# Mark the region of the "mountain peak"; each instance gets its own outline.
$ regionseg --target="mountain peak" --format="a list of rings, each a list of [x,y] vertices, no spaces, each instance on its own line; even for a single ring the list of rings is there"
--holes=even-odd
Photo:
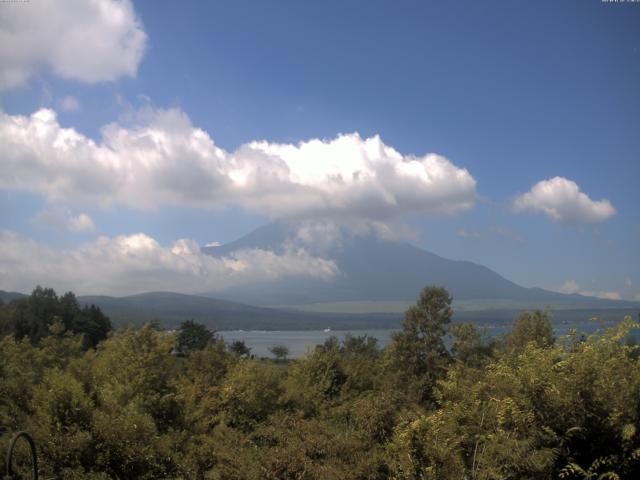
[[[218,257],[229,256],[241,249],[259,249],[280,253],[293,249],[304,249],[313,255],[335,262],[339,273],[331,279],[292,277],[227,289],[215,294],[233,300],[265,305],[285,305],[353,301],[412,301],[425,285],[441,285],[447,288],[456,300],[479,300],[496,299],[550,303],[577,302],[579,298],[537,288],[521,287],[486,267],[469,261],[450,260],[405,242],[392,239],[392,233],[374,224],[338,224],[326,221],[305,221],[287,222],[281,221],[265,225],[233,242],[218,247],[203,247],[203,252]]]

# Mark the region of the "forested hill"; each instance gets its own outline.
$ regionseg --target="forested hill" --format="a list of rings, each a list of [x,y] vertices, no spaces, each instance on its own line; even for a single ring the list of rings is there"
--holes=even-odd
[[[321,330],[327,327],[336,330],[396,329],[400,324],[405,309],[382,313],[335,313],[317,312],[280,308],[267,308],[195,295],[188,295],[169,292],[150,292],[141,294],[122,297],[104,296],[77,296],[77,302],[83,306],[96,305],[109,317],[115,326],[132,324],[137,325],[156,320],[165,328],[174,328],[186,319],[193,319],[215,330]],[[551,311],[554,324],[577,324],[597,315],[606,321],[617,321],[626,315],[637,316],[639,309],[637,304],[620,302],[617,307],[591,305],[580,308],[564,308]],[[507,325],[521,312],[532,308],[494,305],[490,302],[484,306],[457,308],[454,303],[454,320],[460,322],[473,322],[478,324]],[[28,297],[24,294],[0,291],[0,299],[10,300]]]
[[[331,328],[342,329],[394,328],[399,325],[402,315],[398,313],[374,314],[329,314],[260,307],[234,302],[194,295],[188,295],[169,292],[152,292],[124,297],[96,296],[80,296],[79,301],[85,304],[95,304],[108,314],[115,324],[140,324],[152,320],[159,320],[165,328],[173,328],[186,319],[194,319],[216,330],[294,330]]]

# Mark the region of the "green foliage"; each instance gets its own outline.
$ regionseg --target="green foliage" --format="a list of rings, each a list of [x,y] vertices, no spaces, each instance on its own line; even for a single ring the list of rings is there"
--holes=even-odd
[[[275,345],[271,347],[270,346],[269,350],[275,358],[276,360],[280,361],[284,361],[289,354],[289,349],[287,346],[283,345]]]
[[[101,341],[105,339],[111,329],[110,319],[104,315],[99,308],[93,305],[80,307],[74,294],[70,292],[58,297],[53,289],[37,286],[29,297],[14,300],[6,304],[0,305],[0,333],[4,335],[12,335],[17,339],[27,338],[35,344],[51,334],[50,327],[57,322],[62,324],[67,331],[84,336],[83,343],[85,348],[94,347]]]
[[[251,353],[251,349],[246,345],[244,341],[240,340],[234,340],[229,346],[229,351],[234,353],[240,356],[244,356],[248,357]]]
[[[551,347],[554,343],[553,329],[547,313],[539,311],[533,312],[525,312],[520,315],[515,322],[511,332],[506,335],[504,341],[506,347],[509,348],[521,349],[526,346],[529,342],[533,342],[540,347]]]
[[[194,351],[201,350],[214,341],[214,333],[209,330],[205,325],[197,323],[192,320],[186,320],[181,323],[178,335],[176,341],[176,350],[183,355],[187,355]]]
[[[449,323],[453,313],[451,306],[452,299],[446,289],[439,287],[425,287],[420,294],[417,303],[407,310],[401,331],[394,334],[388,357],[391,368],[395,369],[399,380],[403,383],[410,383],[414,388],[414,395],[421,401],[433,401],[433,396],[432,392],[437,380],[445,375],[449,357],[443,338],[446,332],[445,327]]]
[[[475,325],[468,323],[462,324],[454,324],[450,325],[449,330],[453,338],[451,353],[455,359],[460,361],[466,365],[472,367],[482,367],[492,356],[494,347],[493,342],[484,342],[482,336],[478,331]]]
[[[442,338],[451,315],[450,298],[444,289],[427,288],[407,314],[403,328],[384,351],[369,337],[331,337],[302,358],[283,362],[250,359],[237,348],[228,349],[222,341],[192,342],[185,357],[174,353],[179,334],[161,331],[153,325],[121,329],[87,351],[83,336],[69,327],[59,309],[60,299],[43,290],[33,305],[33,313],[49,319],[34,345],[30,334],[17,339],[13,333],[0,339],[0,427],[0,441],[6,444],[12,431],[24,429],[32,432],[38,446],[43,478],[80,479],[132,478],[215,479],[490,479],[640,479],[640,347],[628,340],[636,325],[628,318],[615,328],[585,337],[574,331],[554,343],[547,316],[538,312],[519,317],[512,332],[497,344],[485,342],[473,325],[453,324],[448,328],[454,340],[448,353]],[[73,311],[73,297],[64,297],[66,304]]]
[[[637,452],[640,442],[635,432],[640,421],[640,366],[633,356],[633,348],[623,342],[631,326],[629,318],[617,329],[588,337],[583,343],[579,341],[576,334],[555,346],[533,341],[492,361],[482,370],[459,363],[452,367],[438,389],[438,409],[399,426],[389,450],[392,461],[392,470],[397,478],[551,478],[561,475],[566,478],[611,478],[636,478],[640,471]],[[581,476],[579,465],[586,465],[587,476]]]
[[[220,402],[223,410],[222,417],[226,424],[248,431],[267,418],[269,414],[277,410],[283,390],[282,382],[283,374],[282,370],[269,364],[262,365],[252,361],[242,360],[229,373],[221,389]]]

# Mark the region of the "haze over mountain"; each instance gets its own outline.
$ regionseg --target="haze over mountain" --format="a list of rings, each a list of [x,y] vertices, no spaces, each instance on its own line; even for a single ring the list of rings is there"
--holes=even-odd
[[[521,302],[538,305],[557,304],[619,306],[626,303],[573,294],[564,294],[538,288],[525,288],[514,283],[488,268],[469,261],[450,260],[402,241],[392,239],[393,233],[386,230],[378,231],[376,224],[351,225],[328,222],[302,222],[274,222],[261,227],[233,242],[224,245],[203,247],[203,253],[221,258],[246,249],[261,249],[279,254],[303,249],[312,255],[335,262],[338,271],[331,279],[290,277],[251,283],[216,292],[214,296],[261,305],[293,305],[334,302],[365,301],[413,301],[420,290],[426,285],[444,285],[456,300],[497,300]]]

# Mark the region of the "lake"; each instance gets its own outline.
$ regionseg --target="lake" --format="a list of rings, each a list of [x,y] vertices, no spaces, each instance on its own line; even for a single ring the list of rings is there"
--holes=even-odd
[[[329,331],[319,330],[273,331],[248,331],[238,330],[218,332],[228,344],[235,340],[242,340],[251,349],[251,353],[257,357],[272,357],[269,348],[275,345],[284,345],[289,347],[289,358],[298,358],[304,355],[316,345],[324,343],[330,336],[336,336],[341,341],[348,332],[354,336],[361,336],[366,335],[376,338],[380,347],[384,347],[389,344],[392,332],[397,330],[387,329],[372,329],[368,330],[333,330]],[[578,322],[554,324],[554,331],[556,336],[566,335],[570,329],[574,328],[583,333],[591,333],[602,327],[601,323],[591,320],[586,320]],[[479,324],[478,328],[485,329],[488,336],[501,335],[511,330],[511,324]],[[605,326],[611,326],[616,323],[607,322]]]

